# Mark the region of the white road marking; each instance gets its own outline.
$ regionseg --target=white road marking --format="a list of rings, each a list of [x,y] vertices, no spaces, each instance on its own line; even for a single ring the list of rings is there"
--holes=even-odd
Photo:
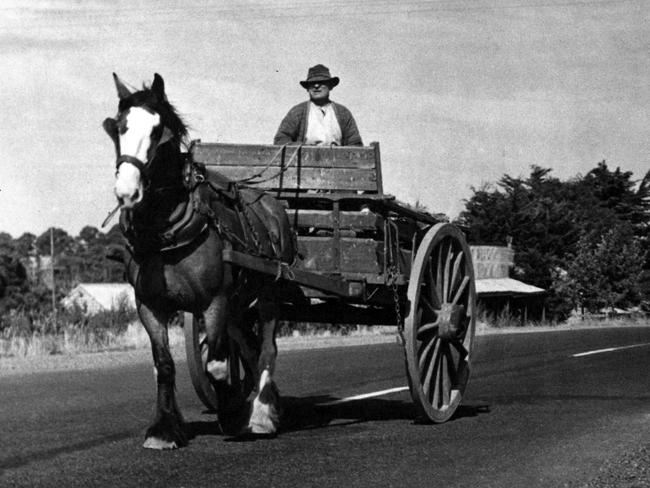
[[[650,343],[643,343],[641,344],[637,344],[625,346],[608,348],[590,351],[579,353],[572,355],[572,357],[581,357],[608,352],[610,352],[627,349],[641,347],[650,345]]]
[[[349,402],[369,398],[386,395],[399,392],[406,391],[409,389],[408,386],[403,386],[369,393],[352,396],[340,399],[322,403],[318,403],[317,406],[330,406]]]

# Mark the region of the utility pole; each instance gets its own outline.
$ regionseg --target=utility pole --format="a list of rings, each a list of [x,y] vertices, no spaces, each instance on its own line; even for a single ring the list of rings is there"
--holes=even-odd
[[[53,314],[54,327],[56,331],[57,325],[56,321],[57,319],[56,300],[55,283],[54,260],[54,241],[53,226],[50,229],[50,245],[51,267],[51,282],[52,286],[51,291],[51,295]]]

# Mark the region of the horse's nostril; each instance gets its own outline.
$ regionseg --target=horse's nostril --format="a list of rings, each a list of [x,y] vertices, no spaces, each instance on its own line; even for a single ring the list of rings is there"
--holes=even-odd
[[[136,189],[133,195],[133,200],[136,201],[139,199],[139,191],[140,190]]]

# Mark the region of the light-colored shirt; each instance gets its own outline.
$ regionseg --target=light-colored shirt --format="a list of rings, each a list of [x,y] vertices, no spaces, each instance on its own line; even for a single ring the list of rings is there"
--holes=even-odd
[[[341,145],[342,133],[331,102],[321,107],[310,101],[308,120],[304,143],[310,145],[330,145],[332,144]]]

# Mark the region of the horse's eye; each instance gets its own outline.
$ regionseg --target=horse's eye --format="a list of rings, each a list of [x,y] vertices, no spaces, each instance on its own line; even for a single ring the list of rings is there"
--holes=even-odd
[[[123,135],[123,134],[127,132],[128,128],[126,120],[126,118],[119,118],[116,123],[119,134]]]

